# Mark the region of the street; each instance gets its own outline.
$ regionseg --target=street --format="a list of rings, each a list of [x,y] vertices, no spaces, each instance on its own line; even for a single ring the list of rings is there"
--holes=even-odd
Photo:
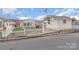
[[[24,40],[10,41],[4,42],[0,42],[0,50],[78,50],[79,48],[79,33],[70,33],[72,34],[67,34],[59,35],[55,36],[57,35],[53,36],[42,37],[29,39]]]

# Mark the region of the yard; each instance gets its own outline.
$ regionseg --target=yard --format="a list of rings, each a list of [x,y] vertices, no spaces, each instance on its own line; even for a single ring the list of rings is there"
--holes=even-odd
[[[2,38],[2,32],[0,32],[0,38]]]
[[[20,27],[17,27],[13,30],[16,31],[24,30]]]
[[[20,28],[15,28],[13,32],[9,35],[9,37],[22,36],[29,36],[42,34],[42,29],[34,29],[36,28],[32,29],[28,29],[26,28],[24,32],[24,29]]]

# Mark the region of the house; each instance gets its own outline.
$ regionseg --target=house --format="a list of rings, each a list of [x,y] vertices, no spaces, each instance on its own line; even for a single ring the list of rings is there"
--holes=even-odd
[[[38,28],[42,28],[42,24],[41,20],[35,20],[35,27]]]
[[[0,32],[5,31],[7,29],[9,29],[7,28],[11,26],[13,29],[15,26],[15,21],[13,20],[8,19],[0,17]]]
[[[0,33],[3,29],[3,18],[0,17]]]
[[[14,22],[13,21],[5,18],[0,17],[0,35],[2,35],[2,37],[7,37],[11,32],[12,34],[12,32],[14,28],[14,24],[13,26]]]
[[[79,29],[79,20],[75,20],[73,21],[72,22],[72,29]]]
[[[35,21],[31,19],[26,19],[22,20],[18,20],[19,24],[20,27],[31,28],[35,28]]]
[[[44,19],[40,21],[40,23],[43,27],[44,25],[44,29],[53,30],[65,30],[72,29],[72,19],[68,17],[64,16],[58,16],[46,15],[48,16],[41,18]]]
[[[24,27],[31,28],[35,28],[35,21],[31,19],[26,19],[22,20],[16,19],[8,19],[0,17],[0,30],[2,30],[4,26],[6,27],[10,25],[12,25],[14,27]]]
[[[13,29],[18,27],[21,28],[19,27],[24,28],[22,27],[27,28],[35,28],[35,21],[31,19],[26,19],[22,20],[16,19],[8,19],[0,17],[0,32],[2,33],[2,37],[6,37],[11,34],[9,33],[12,33]]]
[[[43,28],[44,26],[44,29],[53,30],[63,30],[72,29],[72,19],[66,16],[56,16],[48,15],[44,17],[43,17],[41,21],[41,19],[39,20],[25,19],[21,20],[17,19],[18,20],[14,19],[10,19],[0,18],[0,31],[3,27],[3,24],[6,26],[12,25],[14,27],[20,27],[31,28],[35,28],[36,26],[40,28]]]

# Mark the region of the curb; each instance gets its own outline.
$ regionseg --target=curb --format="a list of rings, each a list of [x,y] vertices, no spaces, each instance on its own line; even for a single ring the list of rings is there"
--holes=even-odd
[[[43,35],[38,35],[40,36],[29,36],[27,37],[28,36],[24,37],[12,38],[2,38],[0,41],[1,42],[12,41],[22,40],[29,39],[33,38],[44,37]]]
[[[62,32],[64,33],[60,32],[54,32],[52,33],[47,33],[39,35],[34,36],[36,35],[32,36],[20,36],[16,38],[2,38],[0,41],[1,42],[12,41],[23,40],[28,39],[41,37],[51,36],[54,35],[52,36],[56,35],[54,36],[60,36],[64,34],[73,33],[79,33],[79,32]]]

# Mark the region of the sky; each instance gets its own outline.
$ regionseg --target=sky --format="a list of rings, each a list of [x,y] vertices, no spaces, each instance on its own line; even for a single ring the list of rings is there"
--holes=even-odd
[[[44,13],[45,9],[46,8],[0,8],[0,17],[11,19],[25,19],[30,18],[36,20],[34,19],[39,19],[45,15],[45,11]],[[75,17],[77,20],[79,17],[78,18],[79,15],[79,8],[47,8],[47,14],[50,15],[63,16]]]

